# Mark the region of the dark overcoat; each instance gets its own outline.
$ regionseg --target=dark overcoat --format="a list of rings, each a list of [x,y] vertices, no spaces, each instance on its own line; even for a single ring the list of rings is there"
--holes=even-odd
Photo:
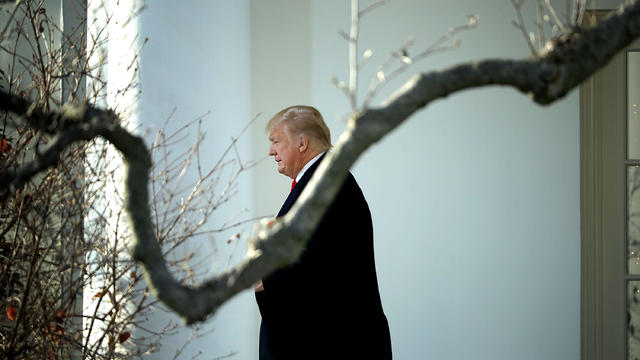
[[[350,173],[336,198],[310,239],[299,260],[291,266],[278,270],[263,280],[264,291],[255,293],[262,318],[259,349],[260,360],[306,359],[391,359],[391,345],[388,323],[382,308],[378,287],[375,267],[372,222],[369,208],[360,188]],[[321,161],[322,157],[308,169],[287,198],[278,215],[285,215],[297,199]]]

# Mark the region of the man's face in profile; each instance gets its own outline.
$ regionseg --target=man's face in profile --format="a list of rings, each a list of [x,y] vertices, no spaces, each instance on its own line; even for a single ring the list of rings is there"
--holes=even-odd
[[[297,174],[299,170],[299,164],[301,161],[301,154],[295,142],[290,139],[286,130],[286,122],[281,122],[270,131],[269,138],[270,144],[269,155],[273,156],[278,165],[278,172],[293,179]]]

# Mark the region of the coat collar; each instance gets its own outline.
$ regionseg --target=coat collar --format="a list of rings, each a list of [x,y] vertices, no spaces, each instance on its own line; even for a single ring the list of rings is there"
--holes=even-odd
[[[277,215],[278,217],[283,216],[288,212],[295,202],[311,178],[313,174],[319,165],[326,155],[326,151],[321,157],[306,170],[300,180],[294,188],[289,194]]]

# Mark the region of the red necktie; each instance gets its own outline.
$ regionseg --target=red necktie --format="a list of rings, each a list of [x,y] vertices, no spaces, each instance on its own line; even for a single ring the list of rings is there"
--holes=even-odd
[[[291,186],[291,191],[293,190],[297,183],[295,179],[294,179]]]

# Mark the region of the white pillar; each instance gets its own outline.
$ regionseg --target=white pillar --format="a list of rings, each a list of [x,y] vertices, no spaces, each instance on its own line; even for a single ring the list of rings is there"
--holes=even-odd
[[[88,270],[89,275],[83,289],[83,343],[86,353],[96,355],[108,352],[108,337],[103,335],[110,325],[117,334],[134,330],[127,326],[118,326],[127,315],[127,311],[117,311],[115,326],[109,314],[115,306],[105,289],[112,281],[113,272],[105,269],[105,254],[118,260],[116,273],[122,271],[130,258],[127,250],[128,228],[123,209],[124,189],[123,179],[125,175],[123,162],[117,150],[101,138],[86,150],[85,180],[87,188],[85,194],[90,204],[85,222],[85,238],[103,242],[85,255],[90,263]],[[138,35],[137,13],[143,5],[143,0],[124,2],[113,0],[88,0],[87,5],[87,60],[91,76],[86,78],[86,92],[88,101],[99,107],[112,109],[118,114],[125,127],[133,131],[138,128],[138,107],[139,79],[137,61],[137,53],[141,45]],[[119,286],[115,296],[119,299],[125,286]],[[116,284],[123,285],[126,279],[120,278]],[[124,304],[128,310],[133,306],[131,302]],[[130,350],[133,342],[124,345]],[[120,306],[125,302],[119,300]]]
[[[150,2],[138,19],[140,40],[148,39],[140,54],[140,76],[139,121],[142,126],[158,130],[169,117],[167,134],[204,114],[211,112],[202,118],[201,130],[207,134],[200,146],[200,159],[203,171],[213,165],[230,143],[230,137],[235,136],[251,120],[250,45],[250,22],[249,1],[201,1],[184,2]],[[180,358],[191,358],[190,354],[203,352],[203,358],[215,358],[237,350],[236,360],[257,358],[257,310],[253,297],[253,291],[249,290],[231,300],[212,318],[205,323],[201,333],[215,329],[211,334],[193,340],[186,348]],[[227,238],[237,232],[242,232],[242,228],[214,234],[214,244],[209,236],[194,237],[185,244],[186,251],[213,252],[213,256],[205,261],[212,265],[209,274],[219,272],[228,266],[228,259],[239,260],[244,254],[246,246],[243,242],[227,244]],[[218,227],[239,213],[238,221],[250,217],[246,209],[251,207],[250,173],[243,173],[239,178],[235,194],[228,203],[217,209],[210,220],[211,228]],[[158,311],[155,323],[162,326],[169,319],[180,324],[177,334],[163,340],[161,351],[154,356],[159,359],[171,358],[190,335],[190,329],[184,326],[177,317]],[[238,142],[237,149],[242,161],[251,161],[251,133],[247,133]],[[186,151],[195,139],[196,126],[188,131],[189,138],[171,149],[176,154]],[[185,174],[192,181],[197,180],[195,171]],[[220,193],[224,188],[222,184],[211,192]]]
[[[108,65],[100,67],[107,79],[107,88],[93,90],[88,83],[89,94],[100,92],[106,100],[98,103],[119,110],[128,109],[124,115],[139,127],[135,130],[147,136],[147,145],[151,145],[157,132],[166,124],[165,133],[170,134],[195,119],[209,112],[201,121],[200,130],[207,134],[200,146],[200,163],[203,171],[210,169],[221,156],[233,137],[251,120],[250,67],[250,24],[249,1],[219,1],[164,2],[149,2],[143,12],[131,20],[127,20],[130,11],[138,8],[138,2],[109,2],[106,10],[89,1],[89,26],[91,32],[94,18],[102,22],[107,11],[114,16],[109,28]],[[214,358],[236,352],[234,359],[257,359],[258,316],[252,290],[248,290],[228,302],[215,315],[200,326],[197,333],[207,335],[191,339],[193,329],[185,326],[179,318],[158,304],[142,325],[153,331],[159,331],[169,323],[177,325],[172,334],[162,337],[159,350],[149,358],[170,359],[180,352],[179,358],[189,359],[201,352],[204,358]],[[246,246],[241,240],[225,241],[232,235],[245,229],[235,228],[224,232],[192,237],[182,245],[176,258],[194,252],[203,260],[205,274],[198,274],[197,279],[201,280],[224,269],[244,256]],[[242,173],[231,190],[236,194],[213,213],[205,230],[219,228],[229,220],[239,221],[250,217],[251,200],[250,173]],[[172,157],[188,151],[196,139],[197,124],[182,134],[188,136],[170,147]],[[229,160],[237,154],[244,163],[251,160],[251,129],[238,142]],[[222,192],[229,173],[229,166],[221,174],[221,185],[206,191],[212,195]],[[182,184],[194,183],[198,178],[197,170],[186,171]],[[132,82],[135,90],[124,96],[117,91]],[[145,331],[132,329],[132,338],[150,337]],[[185,274],[175,274],[179,279]]]

